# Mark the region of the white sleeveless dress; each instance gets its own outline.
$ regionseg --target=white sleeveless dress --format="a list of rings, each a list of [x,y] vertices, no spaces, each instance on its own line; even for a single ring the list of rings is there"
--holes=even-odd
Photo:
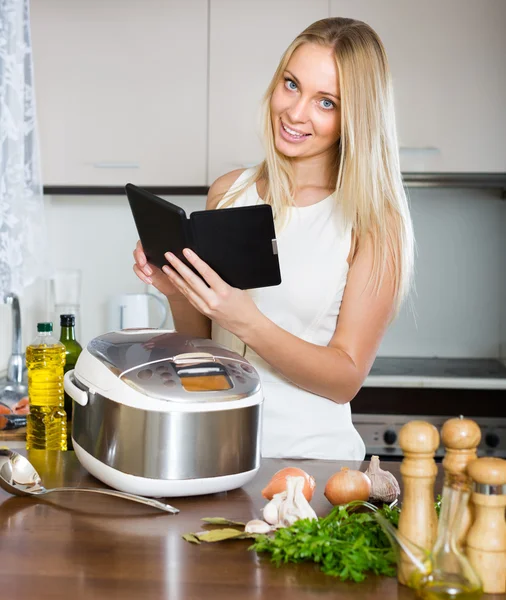
[[[282,283],[278,286],[256,289],[248,291],[261,312],[280,327],[305,341],[324,346],[328,345],[334,333],[348,274],[348,258],[351,242],[351,227],[345,225],[339,205],[333,195],[308,207],[290,207],[287,223],[277,234],[277,239]],[[273,457],[348,460],[364,460],[365,444],[352,424],[350,404],[339,404],[300,388],[285,378],[234,335],[213,322],[211,338],[247,358],[260,374],[264,397],[261,452],[263,457]],[[256,205],[263,202],[257,192],[255,184],[245,190],[235,202],[234,206]],[[242,173],[218,206],[222,205],[230,195],[254,170],[250,169]]]

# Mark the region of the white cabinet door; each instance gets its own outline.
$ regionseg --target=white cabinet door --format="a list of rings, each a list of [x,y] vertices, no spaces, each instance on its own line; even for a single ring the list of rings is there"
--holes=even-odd
[[[274,73],[283,52],[295,37],[312,22],[329,16],[328,0],[210,0],[210,66],[208,183],[210,184],[219,176],[234,169],[259,163],[264,155],[259,135],[258,121],[259,109],[263,95]]]
[[[393,74],[402,171],[453,172],[506,172],[506,34],[506,2],[502,0],[361,0],[331,0],[331,16],[351,17],[365,21],[375,29],[385,45]]]
[[[206,0],[31,0],[31,17],[37,104],[44,185],[122,185],[128,181],[144,185],[205,185],[206,155],[207,26],[208,10]]]

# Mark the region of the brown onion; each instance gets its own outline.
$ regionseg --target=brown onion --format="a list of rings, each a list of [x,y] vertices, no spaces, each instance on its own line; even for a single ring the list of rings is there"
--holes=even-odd
[[[324,493],[325,496],[333,506],[349,503],[354,500],[361,500],[368,501],[371,490],[371,481],[365,473],[357,470],[351,470],[346,467],[342,467],[340,471],[332,475],[327,482]]]
[[[275,494],[285,491],[287,487],[286,476],[304,477],[304,484],[303,493],[308,502],[312,499],[316,483],[313,477],[306,472],[299,468],[293,467],[288,467],[280,470],[274,474],[268,484],[262,491],[262,496],[268,500],[271,500]]]

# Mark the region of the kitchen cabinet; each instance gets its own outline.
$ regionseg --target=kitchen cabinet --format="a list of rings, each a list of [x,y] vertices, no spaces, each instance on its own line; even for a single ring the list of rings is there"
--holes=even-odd
[[[506,172],[506,120],[503,113],[506,102],[506,71],[504,64],[506,53],[506,37],[503,32],[506,21],[506,2],[502,0],[444,0],[427,0],[422,3],[417,0],[381,0],[330,0],[331,16],[353,17],[365,21],[377,31],[386,48],[393,75],[402,172]]]
[[[117,2],[94,0],[64,2],[60,0],[31,0],[31,23],[43,181],[45,186],[123,186],[128,180],[140,185],[205,186],[207,113],[207,48],[208,0],[124,0]]]
[[[264,155],[259,134],[259,111],[262,97],[273,75],[283,52],[293,39],[312,22],[329,16],[329,5],[327,0],[227,0],[211,0],[210,9],[209,80],[209,122],[208,181],[209,185],[219,176],[234,169],[250,166],[261,161]]]

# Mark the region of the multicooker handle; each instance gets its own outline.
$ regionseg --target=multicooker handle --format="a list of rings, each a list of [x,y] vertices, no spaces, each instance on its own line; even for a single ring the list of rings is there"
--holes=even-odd
[[[70,369],[64,376],[64,388],[68,395],[79,404],[82,406],[86,406],[88,402],[88,395],[87,391],[83,390],[75,385],[75,380],[73,376],[74,372],[74,369]]]

